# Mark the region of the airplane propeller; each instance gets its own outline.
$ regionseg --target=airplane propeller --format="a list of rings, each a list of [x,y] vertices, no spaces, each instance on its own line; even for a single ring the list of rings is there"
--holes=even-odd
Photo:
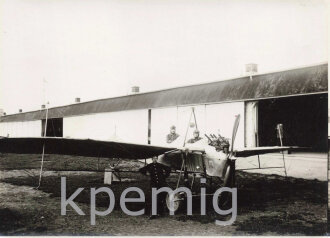
[[[239,114],[235,116],[237,117],[236,118],[234,124],[232,135],[231,147],[230,152],[230,157],[232,157],[233,153],[234,144],[236,136],[237,133],[240,120],[240,114]]]
[[[236,117],[234,124],[232,135],[232,138],[230,151],[228,155],[227,166],[225,170],[224,177],[224,185],[225,187],[230,186],[234,186],[235,184],[235,161],[230,160],[231,158],[234,154],[234,144],[236,137],[240,120],[240,115],[239,113]],[[228,201],[226,196],[221,199]]]

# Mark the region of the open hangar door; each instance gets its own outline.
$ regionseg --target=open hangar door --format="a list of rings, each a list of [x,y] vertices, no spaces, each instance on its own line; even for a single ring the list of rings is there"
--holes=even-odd
[[[46,136],[49,137],[63,137],[63,118],[48,118],[47,121]],[[45,127],[46,125],[46,121],[44,118],[42,121],[41,136],[44,136]]]
[[[269,146],[280,145],[280,142],[276,132],[276,128],[277,124],[283,124],[283,145],[292,145],[304,147],[309,147],[314,151],[327,151],[327,134],[328,118],[327,112],[328,94],[319,94],[317,95],[308,95],[274,99],[260,100],[258,103],[258,128],[259,146]]]

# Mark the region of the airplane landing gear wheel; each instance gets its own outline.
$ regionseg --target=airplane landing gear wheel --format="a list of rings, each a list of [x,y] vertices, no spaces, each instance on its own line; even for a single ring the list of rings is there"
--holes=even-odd
[[[166,205],[169,211],[171,211],[175,212],[179,210],[182,203],[183,199],[182,195],[179,193],[176,193],[172,194],[167,194],[166,199]],[[173,208],[171,208],[170,203],[172,200],[174,203]]]

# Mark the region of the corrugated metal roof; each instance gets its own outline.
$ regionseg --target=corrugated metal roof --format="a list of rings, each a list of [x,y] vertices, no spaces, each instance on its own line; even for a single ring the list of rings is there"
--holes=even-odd
[[[169,89],[158,91],[105,99],[64,106],[49,109],[49,118],[58,118],[86,114],[141,109],[165,107],[181,105],[185,105],[248,100],[269,98],[273,97],[290,96],[302,94],[320,93],[328,91],[328,63],[320,65],[272,73],[253,76],[252,80],[248,77],[243,77],[230,80],[209,83]],[[18,121],[39,120],[45,118],[45,110],[36,111],[16,114],[4,116],[0,118],[0,122],[13,121]]]

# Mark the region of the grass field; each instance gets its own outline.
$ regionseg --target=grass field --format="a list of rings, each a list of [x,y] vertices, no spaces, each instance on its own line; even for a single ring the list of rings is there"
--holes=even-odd
[[[237,172],[238,204],[238,213],[236,222],[230,226],[223,227],[214,224],[215,219],[222,220],[228,218],[215,213],[210,202],[207,203],[207,216],[199,216],[199,207],[194,207],[192,216],[185,215],[184,210],[173,216],[168,215],[159,219],[149,221],[147,215],[132,217],[125,215],[120,209],[118,200],[122,191],[129,186],[135,186],[141,188],[148,198],[149,192],[149,178],[136,173],[123,172],[122,176],[133,180],[110,185],[116,197],[115,211],[105,217],[97,217],[95,226],[91,226],[89,218],[90,200],[90,187],[103,187],[103,172],[71,172],[45,173],[39,190],[32,189],[38,185],[38,169],[40,165],[40,155],[23,155],[3,154],[0,158],[1,179],[0,188],[0,233],[5,235],[22,234],[37,235],[54,234],[73,235],[71,234],[90,235],[200,235],[297,235],[325,235],[327,227],[327,182],[282,177],[277,175],[265,175]],[[102,170],[110,162],[106,159],[100,159],[97,166],[98,158],[92,158],[52,155],[46,155],[45,160],[45,170]],[[71,194],[79,187],[85,188],[75,200],[87,216],[80,216],[71,210],[65,217],[60,215],[60,176],[65,176],[67,180],[67,195]],[[137,171],[144,163],[128,161],[123,161],[121,168]],[[109,202],[107,196],[97,196],[97,203],[98,209],[105,210]],[[143,203],[129,206],[131,210],[143,208]],[[177,175],[173,174],[169,180],[171,184],[175,183]]]

